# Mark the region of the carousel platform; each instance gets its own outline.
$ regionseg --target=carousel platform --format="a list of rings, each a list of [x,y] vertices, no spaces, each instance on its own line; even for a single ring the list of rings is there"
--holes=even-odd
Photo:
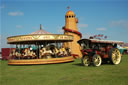
[[[8,61],[8,65],[32,65],[45,64],[52,64],[63,63],[70,62],[74,61],[74,57],[70,56],[67,57],[57,58],[41,59],[29,59],[15,60],[13,59]]]

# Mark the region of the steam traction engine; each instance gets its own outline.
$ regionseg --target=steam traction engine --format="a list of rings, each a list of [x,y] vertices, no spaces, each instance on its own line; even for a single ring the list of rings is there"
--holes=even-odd
[[[89,66],[91,63],[95,66],[100,66],[102,62],[102,61],[106,60],[104,61],[109,61],[113,64],[115,65],[120,63],[121,59],[121,54],[118,48],[117,49],[117,44],[123,44],[123,42],[121,41],[103,40],[93,39],[82,39],[77,42],[79,43],[81,47],[81,51],[83,56],[82,57],[82,64],[85,66]]]

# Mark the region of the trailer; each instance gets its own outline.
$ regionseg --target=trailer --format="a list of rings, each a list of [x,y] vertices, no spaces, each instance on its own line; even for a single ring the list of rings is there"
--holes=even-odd
[[[1,54],[2,60],[8,60],[9,58],[9,57],[11,50],[16,49],[14,48],[2,48],[1,50]]]

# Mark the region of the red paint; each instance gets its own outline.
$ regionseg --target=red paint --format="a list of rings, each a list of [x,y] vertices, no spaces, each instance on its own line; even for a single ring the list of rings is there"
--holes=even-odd
[[[66,31],[71,32],[76,34],[80,36],[81,38],[82,36],[82,34],[80,32],[73,30],[66,28],[62,28]]]
[[[75,54],[71,54],[71,56],[73,56],[75,58],[79,58],[79,55]]]
[[[14,48],[2,48],[1,53],[2,51],[2,60],[8,60],[9,56],[10,53],[12,49],[16,49]]]

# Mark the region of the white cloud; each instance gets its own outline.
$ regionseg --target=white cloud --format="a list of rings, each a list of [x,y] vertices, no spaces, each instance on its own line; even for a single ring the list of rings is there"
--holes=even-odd
[[[23,28],[23,26],[21,25],[16,25],[16,28]]]
[[[102,27],[104,28],[96,28],[96,30],[101,31],[106,31],[106,28]]]
[[[128,29],[128,20],[121,20],[117,21],[112,21],[110,24],[111,27],[120,27],[118,26],[123,27]]]
[[[11,16],[23,16],[24,14],[24,12],[16,11],[18,12],[9,12],[8,15]]]
[[[88,27],[88,24],[78,24],[78,28],[83,28]]]

